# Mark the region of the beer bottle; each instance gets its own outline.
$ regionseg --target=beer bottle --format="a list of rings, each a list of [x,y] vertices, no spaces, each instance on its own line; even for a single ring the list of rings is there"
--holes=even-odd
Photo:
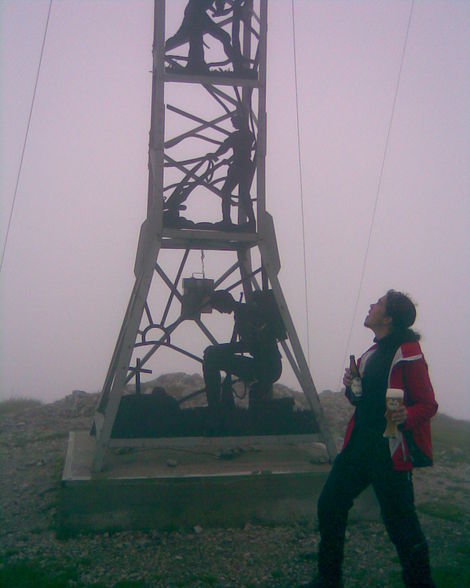
[[[360,376],[354,355],[350,355],[350,364],[349,368],[352,376],[351,391],[355,399],[359,400],[362,395],[362,385]]]

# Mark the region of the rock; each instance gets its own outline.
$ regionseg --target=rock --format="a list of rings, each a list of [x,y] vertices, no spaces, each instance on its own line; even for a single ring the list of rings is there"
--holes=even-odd
[[[457,456],[462,456],[464,455],[464,451],[459,447],[453,447],[450,452],[451,452],[452,455]]]

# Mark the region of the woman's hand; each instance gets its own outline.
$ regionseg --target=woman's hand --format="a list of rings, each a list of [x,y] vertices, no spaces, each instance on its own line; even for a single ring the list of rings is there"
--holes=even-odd
[[[343,379],[343,383],[345,387],[350,388],[352,384],[353,378],[351,372],[349,368],[346,368],[344,374]]]
[[[387,411],[387,415],[389,419],[397,425],[400,425],[405,423],[407,418],[407,411],[406,406],[402,405],[399,408],[393,411]]]

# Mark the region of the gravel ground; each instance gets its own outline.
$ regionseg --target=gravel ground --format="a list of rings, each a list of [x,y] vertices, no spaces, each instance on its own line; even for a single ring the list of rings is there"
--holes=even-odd
[[[89,428],[96,398],[90,395],[74,394],[59,402],[0,414],[0,586],[107,586],[190,587],[205,586],[228,587],[294,587],[310,578],[315,567],[315,555],[319,538],[314,520],[303,524],[268,527],[246,524],[243,528],[223,529],[205,529],[197,527],[189,531],[157,532],[124,532],[93,534],[61,539],[56,534],[56,505],[69,431]],[[418,510],[429,544],[438,587],[470,586],[470,476],[469,465],[460,459],[461,450],[438,454],[435,467],[415,472],[415,484]],[[401,587],[398,559],[381,523],[353,522],[348,527],[345,561],[345,586]],[[335,432],[341,429],[348,414],[340,395],[327,394],[322,398],[328,418],[337,417],[331,424]]]

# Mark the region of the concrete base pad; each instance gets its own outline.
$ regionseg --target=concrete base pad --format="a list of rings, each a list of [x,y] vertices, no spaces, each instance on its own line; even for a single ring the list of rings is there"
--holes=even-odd
[[[91,467],[96,440],[86,431],[70,433],[60,497],[59,519],[62,532],[73,533],[94,530],[149,529],[167,529],[201,527],[225,527],[242,526],[246,523],[288,523],[315,518],[317,499],[329,472],[330,465],[318,461],[326,460],[324,446],[303,437],[287,436],[272,443],[257,443],[257,438],[182,440],[163,439],[160,447],[132,449],[120,448],[108,450],[103,471],[94,474]],[[372,493],[364,493],[354,506],[352,516],[376,518],[379,512]]]

